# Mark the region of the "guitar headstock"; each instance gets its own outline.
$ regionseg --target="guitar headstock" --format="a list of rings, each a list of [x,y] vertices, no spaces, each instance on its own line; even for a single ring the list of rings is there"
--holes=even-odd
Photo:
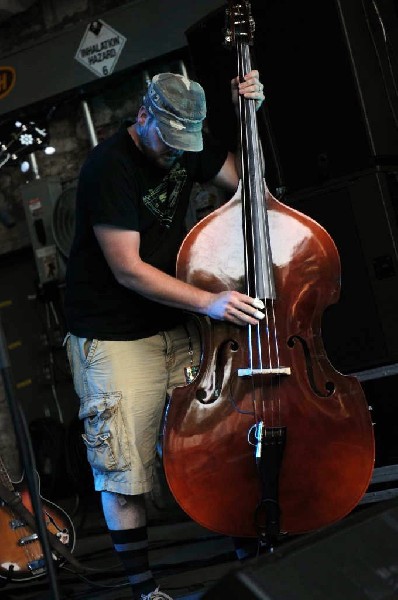
[[[239,2],[234,2],[229,0],[225,15],[224,44],[228,47],[235,45],[239,42],[253,45],[254,39],[255,23],[251,13],[251,6],[249,0],[242,0]]]
[[[26,123],[17,120],[12,126],[7,129],[5,140],[0,138],[0,168],[10,161],[14,162],[19,157],[33,152],[43,147],[43,143],[47,136],[47,130],[39,126],[33,120]]]

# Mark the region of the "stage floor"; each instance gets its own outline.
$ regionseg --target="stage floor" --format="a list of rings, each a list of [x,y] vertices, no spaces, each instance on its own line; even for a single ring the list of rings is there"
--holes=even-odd
[[[149,503],[149,522],[150,562],[161,589],[174,598],[198,599],[226,573],[238,564],[231,539],[203,528],[187,517],[179,508],[169,503],[159,509]],[[66,564],[56,569],[58,593],[61,600],[117,600],[131,597],[123,569],[114,550],[103,519],[98,496],[94,494],[82,501],[73,509],[72,505],[75,499],[64,499],[57,502],[69,515],[73,521],[76,535],[76,542],[73,555],[85,567],[95,570],[82,577],[73,572],[73,568]],[[55,598],[54,591],[46,575],[23,582],[13,582],[0,589],[0,599],[5,600],[42,600]]]
[[[150,563],[161,589],[175,599],[198,600],[207,594],[207,590],[213,590],[209,595],[211,599],[224,600],[229,594],[223,595],[223,581],[215,591],[215,586],[225,575],[243,566],[236,558],[231,538],[209,531],[191,520],[176,504],[163,485],[158,493],[147,498]],[[131,598],[124,571],[114,550],[103,518],[98,494],[91,492],[84,495],[61,499],[56,501],[67,513],[73,521],[76,537],[73,555],[88,571],[84,577],[77,574],[67,562],[56,569],[56,591],[46,575],[21,582],[13,582],[0,589],[0,600],[56,600],[58,595],[59,600],[119,600]],[[355,541],[361,529],[360,521],[379,518],[372,515],[383,509],[384,502],[372,502],[357,507],[352,514],[338,523],[324,529],[318,539],[336,539],[340,546],[341,553],[351,538]],[[297,543],[303,547],[309,546],[309,553],[317,553],[316,544],[313,551],[310,547],[318,537],[316,532],[285,540],[275,555],[289,555],[289,549]],[[265,556],[250,560],[243,568],[264,569]],[[364,546],[379,556],[379,541],[369,538]],[[395,533],[393,539],[395,565],[398,551]],[[373,556],[367,559],[370,565],[378,560]],[[361,572],[356,577],[359,582],[365,575]],[[335,533],[343,534],[341,543]],[[288,581],[288,573],[284,573],[282,579]],[[377,580],[375,590],[383,583]],[[393,498],[393,506],[397,507],[397,499]],[[382,596],[394,599],[398,596]],[[349,595],[343,599],[349,600]]]

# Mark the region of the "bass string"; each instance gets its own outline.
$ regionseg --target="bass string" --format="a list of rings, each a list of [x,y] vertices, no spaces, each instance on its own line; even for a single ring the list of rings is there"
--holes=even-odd
[[[271,380],[270,385],[261,378],[262,383],[259,387],[252,383],[252,397],[254,417],[256,422],[262,421],[267,426],[271,426],[271,432],[281,424],[280,379],[278,375],[275,386],[271,371],[280,369],[280,356],[276,323],[275,304],[272,297],[274,293],[272,267],[272,257],[267,225],[267,209],[265,199],[265,183],[262,173],[253,178],[249,176],[247,165],[248,149],[248,132],[245,124],[251,122],[252,147],[254,151],[254,164],[259,167],[263,165],[263,159],[256,121],[254,103],[239,96],[240,114],[240,134],[242,157],[242,189],[244,205],[243,209],[245,248],[245,267],[248,281],[252,273],[254,282],[247,281],[247,291],[249,295],[254,292],[256,297],[260,297],[257,290],[270,290],[270,298],[261,298],[265,305],[265,318],[255,327],[255,335],[253,335],[253,326],[248,325],[248,338],[249,366],[250,370],[269,371]],[[236,45],[238,65],[238,76],[241,81],[245,73],[252,71],[249,47],[247,42],[238,41]],[[254,247],[253,241],[259,232],[254,229],[256,223],[265,230],[264,238],[266,246],[267,257],[265,261],[253,251],[249,253],[247,245]],[[259,206],[253,207],[250,203],[250,198],[263,199]],[[258,210],[258,219],[253,218],[253,210]],[[261,285],[258,279],[258,272],[262,278]],[[254,263],[250,266],[250,257]],[[253,362],[256,355],[256,364]]]

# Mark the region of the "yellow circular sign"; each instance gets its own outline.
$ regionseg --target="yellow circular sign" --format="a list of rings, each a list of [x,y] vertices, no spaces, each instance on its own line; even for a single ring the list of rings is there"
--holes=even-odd
[[[16,81],[16,73],[14,67],[8,66],[0,66],[0,99],[4,98],[10,93],[14,86]]]

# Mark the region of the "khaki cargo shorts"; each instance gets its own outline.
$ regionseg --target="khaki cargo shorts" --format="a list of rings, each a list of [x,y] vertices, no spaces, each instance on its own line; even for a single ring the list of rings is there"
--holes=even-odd
[[[88,460],[92,468],[96,490],[132,495],[147,493],[152,489],[152,473],[161,422],[166,398],[173,388],[186,383],[184,368],[200,364],[200,343],[198,331],[192,322],[187,327],[179,326],[175,329],[146,338],[132,341],[109,341],[81,338],[69,334],[64,338],[76,392],[80,399],[79,417],[84,423],[83,439],[86,446]]]

